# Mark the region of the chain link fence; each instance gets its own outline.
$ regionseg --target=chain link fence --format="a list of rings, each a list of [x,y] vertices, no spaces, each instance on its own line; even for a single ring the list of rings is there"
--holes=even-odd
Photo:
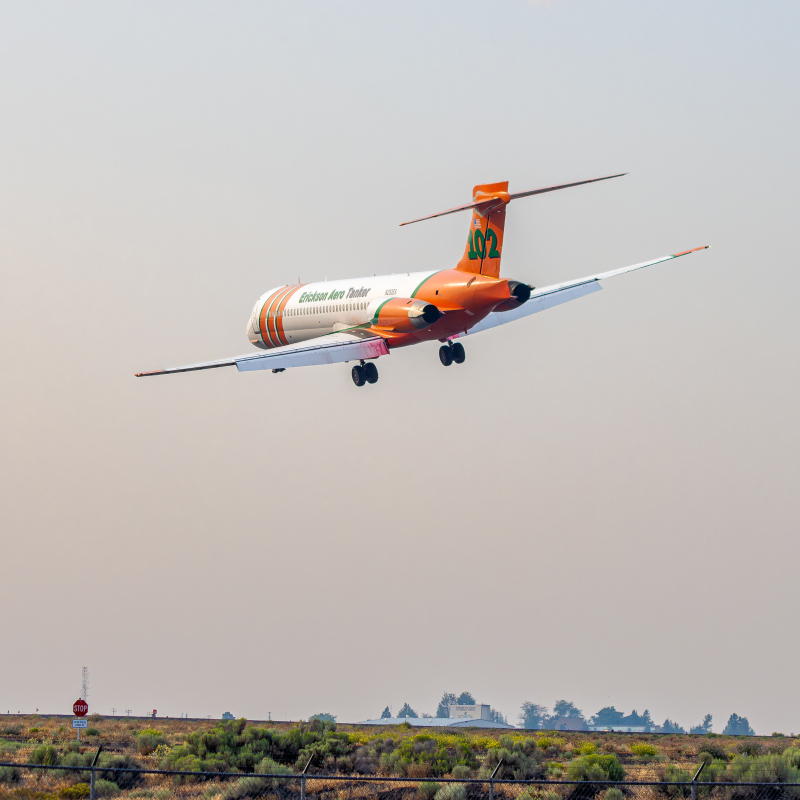
[[[418,779],[365,776],[286,774],[277,775],[189,772],[92,767],[71,767],[0,763],[0,800],[99,800],[103,798],[140,798],[144,800],[242,800],[246,798],[286,800],[358,800],[369,798],[384,800],[556,800],[739,800],[800,800],[800,783],[713,783],[700,780],[688,782],[593,782],[486,779]]]

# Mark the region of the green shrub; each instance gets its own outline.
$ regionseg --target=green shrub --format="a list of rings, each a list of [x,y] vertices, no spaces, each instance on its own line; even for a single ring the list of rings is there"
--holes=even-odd
[[[552,790],[542,792],[539,790],[527,790],[516,796],[515,800],[562,800],[561,796],[556,791]]]
[[[467,765],[461,764],[456,764],[452,769],[451,773],[453,778],[462,780],[471,778],[472,771]]]
[[[85,731],[85,735],[94,737],[99,736],[101,732],[98,728],[92,727],[88,727]]]
[[[705,742],[702,746],[702,751],[712,756],[712,759],[717,759],[723,761],[728,761],[728,753],[722,745],[714,742]]]
[[[15,723],[4,728],[0,730],[0,735],[6,735],[15,736],[21,734],[23,730],[23,726],[19,723]]]
[[[795,747],[791,747],[783,751],[783,755],[786,759],[788,764],[796,768],[800,768],[800,748]]]
[[[163,762],[164,767],[177,770],[221,772],[234,771],[252,773],[257,763],[267,756],[280,764],[305,766],[310,756],[314,756],[313,766],[318,769],[352,769],[352,747],[348,734],[337,732],[335,723],[317,719],[284,732],[272,728],[248,727],[245,719],[219,722],[215,727],[189,734],[184,743],[171,748]]]
[[[64,800],[81,800],[90,797],[90,785],[87,783],[78,783],[72,786],[61,788],[58,792],[58,797]]]
[[[644,758],[658,756],[658,749],[648,743],[639,743],[637,744],[631,745],[630,749],[636,756]]]
[[[577,781],[620,781],[624,779],[625,771],[615,755],[603,755],[595,754],[580,757],[570,762],[567,771],[567,779]]]
[[[441,786],[437,783],[433,782],[421,782],[417,788],[417,800],[432,800]]]
[[[141,773],[127,772],[121,770],[138,769],[141,765],[131,756],[101,752],[97,761],[97,767],[101,770],[96,776],[101,779],[115,784],[122,790],[133,788],[142,780]],[[90,759],[94,758],[90,752],[85,755]]]
[[[49,744],[43,744],[35,748],[30,757],[29,762],[33,764],[50,766],[59,764],[59,759],[58,754],[54,746]]]
[[[659,771],[659,780],[664,783],[671,784],[684,784],[692,780],[693,774],[686,770],[680,769],[671,763]],[[673,798],[680,798],[689,796],[691,793],[691,787],[684,785],[666,785],[661,788],[661,792]]]
[[[617,787],[608,787],[603,794],[603,800],[624,800],[624,795],[621,789]]]
[[[463,784],[449,783],[441,787],[436,793],[433,800],[466,800],[466,788]]]
[[[75,767],[88,767],[93,757],[90,753],[83,754],[79,752],[69,751],[63,755],[60,761],[62,766]],[[69,770],[64,777],[68,780],[74,781],[79,784],[84,783],[88,784],[92,775],[88,770],[80,772]]]
[[[136,738],[136,747],[140,755],[146,756],[151,754],[161,745],[166,743],[162,732],[154,730],[144,730]]]
[[[95,780],[95,797],[112,797],[120,793],[120,787],[114,782],[99,778]]]
[[[545,776],[545,768],[543,764],[544,754],[542,750],[537,748],[531,739],[514,742],[511,738],[506,736],[506,744],[511,743],[511,748],[502,747],[490,749],[485,756],[479,777],[485,778],[490,777],[496,767],[502,759],[503,764],[496,777],[512,777],[517,780],[526,780]]]
[[[285,779],[278,777],[247,776],[238,780],[232,785],[226,787],[222,794],[222,800],[239,800],[246,797],[259,797],[271,788],[276,788],[287,783]],[[257,766],[256,771],[261,775],[292,775],[292,770],[275,762],[269,758],[265,758]]]
[[[0,784],[9,784],[19,782],[20,774],[17,768],[10,766],[0,767]]]

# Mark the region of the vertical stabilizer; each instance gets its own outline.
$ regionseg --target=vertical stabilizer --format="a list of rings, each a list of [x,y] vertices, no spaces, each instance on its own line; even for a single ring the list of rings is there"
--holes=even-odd
[[[506,211],[506,205],[511,199],[508,193],[508,181],[474,186],[473,193],[473,211],[466,248],[457,268],[462,271],[499,278]]]

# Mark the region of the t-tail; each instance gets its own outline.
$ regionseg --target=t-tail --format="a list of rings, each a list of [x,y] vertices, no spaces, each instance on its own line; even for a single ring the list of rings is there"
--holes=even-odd
[[[627,173],[620,174],[511,194],[508,193],[508,181],[478,185],[473,188],[471,203],[400,224],[404,225],[465,210],[472,210],[472,217],[465,251],[456,268],[461,271],[498,278],[500,274],[500,269],[506,213],[506,207],[511,200],[619,177]]]

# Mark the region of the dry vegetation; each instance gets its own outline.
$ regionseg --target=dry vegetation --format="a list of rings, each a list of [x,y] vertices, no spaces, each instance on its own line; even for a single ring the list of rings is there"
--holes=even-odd
[[[253,722],[239,734],[255,728],[284,733],[283,739],[270,733],[275,761],[257,754],[251,766],[240,766],[240,772],[295,772],[313,750],[317,755],[309,774],[321,773],[394,775],[429,781],[443,776],[483,778],[492,770],[503,752],[507,778],[568,778],[580,762],[597,765],[617,761],[624,768],[625,780],[664,780],[668,770],[695,771],[701,758],[731,761],[743,754],[753,757],[782,753],[800,743],[787,737],[733,737],[716,735],[640,734],[412,728],[408,726],[328,726],[313,744],[310,727],[301,723]],[[198,734],[219,731],[219,720],[146,719],[90,716],[79,747],[69,718],[38,716],[0,716],[0,763],[28,764],[43,752],[42,746],[52,746],[60,763],[82,763],[102,745],[107,758],[116,758],[145,769],[186,768],[189,750],[199,741]],[[183,786],[181,793],[209,800],[212,796],[227,800],[237,800],[233,782]],[[122,787],[121,797],[159,798],[159,792],[174,780],[152,775],[134,786]],[[0,777],[0,798],[12,795],[13,779]],[[294,735],[295,748],[277,753],[275,742],[288,741]],[[62,790],[47,798],[73,798]],[[112,782],[107,796],[121,793]],[[216,771],[223,771],[222,761],[217,761]]]

